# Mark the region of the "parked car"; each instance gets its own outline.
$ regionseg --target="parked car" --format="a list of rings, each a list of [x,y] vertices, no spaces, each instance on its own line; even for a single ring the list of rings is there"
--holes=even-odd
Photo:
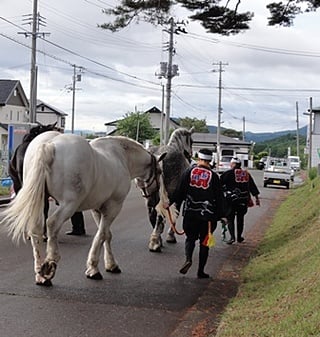
[[[221,173],[229,169],[230,169],[230,162],[233,157],[234,156],[221,156],[219,163],[219,165],[216,169],[218,173]]]
[[[262,157],[259,161],[257,165],[257,169],[261,170],[265,169],[267,158],[268,157]]]
[[[294,170],[290,168],[289,164],[289,160],[286,158],[268,157],[267,159],[266,166],[264,171],[263,180],[263,184],[265,188],[269,185],[285,186],[288,190],[290,187],[290,181],[294,181]]]
[[[289,164],[292,169],[296,171],[300,170],[300,157],[298,156],[288,156]]]

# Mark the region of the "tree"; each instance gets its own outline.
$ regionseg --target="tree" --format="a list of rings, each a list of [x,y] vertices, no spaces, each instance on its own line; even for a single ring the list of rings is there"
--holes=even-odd
[[[235,138],[240,138],[238,139],[242,138],[242,133],[241,131],[237,131],[233,129],[225,129],[223,130],[222,130],[221,134],[222,134],[228,137]]]
[[[207,126],[206,121],[204,118],[203,120],[201,119],[185,117],[186,118],[180,118],[179,121],[180,126],[189,129],[192,127],[194,127],[194,131],[196,132],[205,133],[209,133],[208,127]]]
[[[134,22],[138,23],[142,21],[150,23],[154,25],[162,25],[168,22],[175,5],[179,5],[192,13],[187,17],[194,21],[199,21],[208,32],[224,35],[236,34],[242,31],[249,29],[249,23],[252,19],[255,13],[249,12],[238,13],[238,11],[241,0],[237,0],[232,7],[229,0],[224,1],[220,0],[175,0],[121,0],[119,5],[112,9],[104,10],[107,15],[115,17],[113,23],[105,23],[99,27],[110,30],[114,32],[123,28]],[[268,25],[276,25],[291,26],[295,17],[299,14],[306,12],[316,11],[320,6],[320,0],[286,0],[285,4],[281,1],[276,2],[272,2],[266,6],[269,10],[271,15],[268,19]]]
[[[125,114],[124,118],[117,123],[117,134],[121,135],[137,140],[141,143],[145,140],[154,138],[157,132],[153,128],[150,122],[149,115],[143,112],[131,112],[126,114]]]

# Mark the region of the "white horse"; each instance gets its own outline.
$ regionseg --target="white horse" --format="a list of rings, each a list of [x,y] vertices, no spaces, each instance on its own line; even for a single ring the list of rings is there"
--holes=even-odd
[[[98,138],[89,143],[83,138],[79,136],[47,132],[38,136],[30,143],[25,156],[23,178],[23,186],[13,203],[4,213],[5,217],[2,222],[7,224],[7,229],[13,240],[18,242],[21,238],[30,237],[33,250],[35,277],[36,285],[52,286],[51,280],[55,275],[57,264],[60,259],[58,244],[58,234],[64,222],[70,218],[76,211],[91,210],[98,229],[94,238],[88,255],[85,274],[90,279],[103,279],[98,267],[101,249],[104,244],[104,260],[106,271],[116,273],[121,271],[112,253],[110,226],[120,211],[131,186],[131,180],[138,177],[144,184],[144,188],[149,193],[153,193],[159,190],[161,169],[159,163],[164,156],[157,157],[150,153],[139,143],[128,138],[119,136]],[[47,221],[47,231],[48,239],[45,259],[42,258],[42,233],[44,198],[48,194],[57,201],[58,206]]]

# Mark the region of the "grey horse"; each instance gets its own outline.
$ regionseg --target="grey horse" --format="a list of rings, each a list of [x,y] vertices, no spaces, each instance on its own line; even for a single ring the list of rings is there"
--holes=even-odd
[[[155,147],[150,147],[149,151],[154,154],[159,155],[166,152],[166,155],[161,164],[162,168],[162,175],[163,189],[162,193],[170,200],[179,182],[179,179],[184,171],[189,167],[192,155],[192,143],[193,145],[192,135],[194,128],[192,127],[191,129],[181,128],[176,129],[172,134],[167,145]],[[153,252],[161,252],[162,242],[161,235],[164,229],[166,210],[161,210],[160,199],[160,192],[147,196],[147,204],[149,219],[153,228],[149,243],[149,250]],[[174,232],[170,227],[166,240],[169,243],[177,243]],[[172,213],[176,213],[174,210]]]

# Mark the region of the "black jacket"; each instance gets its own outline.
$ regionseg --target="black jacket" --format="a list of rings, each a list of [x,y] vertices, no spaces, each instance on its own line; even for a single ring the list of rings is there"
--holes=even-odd
[[[192,218],[207,221],[216,221],[222,218],[225,212],[224,198],[219,178],[217,174],[208,167],[195,165],[186,170],[183,175],[171,201],[176,203],[177,208],[179,211],[183,201],[184,201],[183,214],[184,217]]]
[[[223,173],[220,178],[223,191],[227,194],[227,201],[229,200],[228,196],[229,194],[239,190],[246,206],[251,195],[256,196],[260,193],[252,177],[248,171],[240,168],[233,168]]]

